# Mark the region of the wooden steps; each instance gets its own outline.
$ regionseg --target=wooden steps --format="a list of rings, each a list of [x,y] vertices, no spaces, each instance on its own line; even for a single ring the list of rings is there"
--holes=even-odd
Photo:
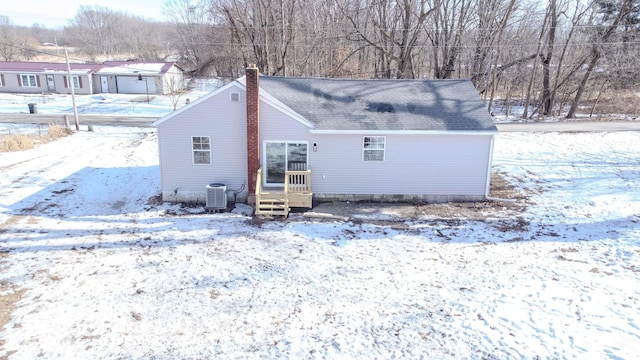
[[[283,216],[287,217],[289,212],[288,202],[282,193],[280,197],[266,197],[262,196],[258,199],[256,199],[255,215],[264,215],[275,216],[273,215]]]

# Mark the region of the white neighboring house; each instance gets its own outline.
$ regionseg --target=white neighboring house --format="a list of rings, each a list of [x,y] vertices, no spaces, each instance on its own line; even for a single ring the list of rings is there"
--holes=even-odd
[[[156,121],[158,132],[162,195],[163,200],[179,202],[205,202],[208,183],[223,183],[230,189],[247,189],[243,195],[259,209],[266,194],[296,190],[285,186],[293,184],[304,189],[307,199],[292,201],[298,206],[311,207],[311,199],[408,201],[413,200],[434,202],[472,200],[484,200],[488,195],[494,138],[498,131],[483,102],[469,80],[361,80],[317,78],[259,77],[257,69],[249,67],[245,76]]]
[[[175,63],[170,62],[164,63],[150,63],[118,61],[105,61],[103,67],[96,71],[94,76],[99,86],[99,92],[105,93],[148,94],[170,94],[176,91],[184,90],[184,71],[180,66]]]

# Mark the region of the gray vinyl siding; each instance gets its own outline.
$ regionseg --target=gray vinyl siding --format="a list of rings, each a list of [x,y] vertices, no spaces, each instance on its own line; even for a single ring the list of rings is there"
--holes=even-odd
[[[488,166],[490,159],[491,135],[386,135],[385,161],[381,162],[363,162],[362,156],[363,135],[317,135],[310,141],[318,143],[317,152],[311,152],[310,165],[312,169],[312,184],[314,194],[408,195],[441,195],[480,196],[485,195]]]
[[[245,97],[242,93],[238,102],[230,102],[230,92],[242,92],[240,88],[232,86],[214,96],[206,98],[185,108],[168,121],[158,124],[158,138],[161,169],[161,183],[163,200],[168,201],[205,203],[206,199],[206,185],[212,183],[225,183],[229,189],[238,190],[244,183],[246,188],[247,177],[246,126],[246,112]],[[191,136],[209,136],[211,140],[212,161],[210,165],[193,165]]]
[[[260,134],[262,145],[266,141],[279,141],[283,140],[292,141],[311,141],[312,137],[309,132],[310,128],[304,124],[292,118],[264,101],[260,101],[260,116],[261,120],[260,127]]]

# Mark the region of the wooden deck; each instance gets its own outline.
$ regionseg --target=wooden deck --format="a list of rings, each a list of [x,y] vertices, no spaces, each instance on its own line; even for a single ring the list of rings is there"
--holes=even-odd
[[[311,169],[303,170],[289,170],[285,172],[285,183],[282,189],[273,188],[265,189],[262,185],[262,167],[258,171],[256,182],[256,191],[255,196],[256,202],[255,215],[277,215],[288,216],[291,207],[312,208]]]

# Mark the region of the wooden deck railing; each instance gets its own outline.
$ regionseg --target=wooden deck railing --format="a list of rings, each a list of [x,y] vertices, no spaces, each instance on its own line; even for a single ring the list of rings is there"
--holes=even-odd
[[[289,170],[285,172],[285,187],[284,185],[285,194],[291,193],[295,193],[299,194],[304,193],[312,193],[311,180],[311,170],[309,167],[307,170],[301,171],[291,171]]]

